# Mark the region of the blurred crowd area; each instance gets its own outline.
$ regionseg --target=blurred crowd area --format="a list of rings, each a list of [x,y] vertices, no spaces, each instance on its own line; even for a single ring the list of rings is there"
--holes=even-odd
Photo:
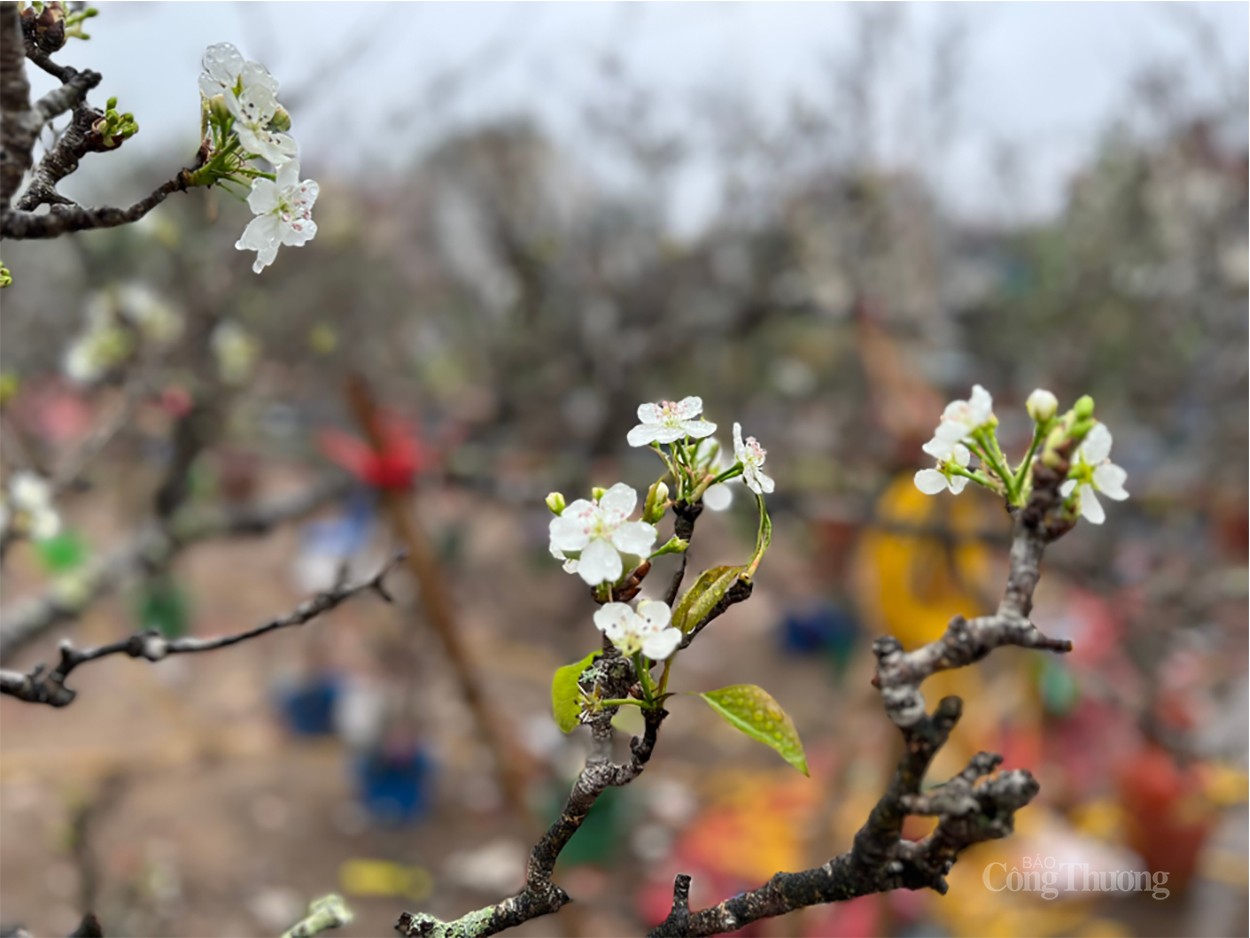
[[[513,817],[416,589],[397,571],[391,607],[367,595],[309,625],[214,654],[150,664],[117,657],[74,674],[79,699],[64,711],[0,700],[0,924],[66,934],[89,907],[118,935],[270,934],[288,927],[313,897],[337,889],[360,915],[347,934],[386,934],[403,908],[457,915],[518,887],[535,820],[550,820],[587,751],[579,733],[562,737],[549,716],[549,675],[597,646],[586,589],[548,555],[546,493],[578,497],[622,479],[642,492],[662,467],[624,442],[639,403],[699,393],[723,443],[734,420],[768,447],[774,538],[751,600],[730,612],[682,659],[684,690],[758,682],[789,710],[810,754],[810,781],[688,701],[675,704],[653,763],[637,782],[603,800],[568,849],[559,880],[580,902],[518,934],[633,934],[666,915],[674,872],[693,873],[699,906],[847,850],[897,758],[897,736],[870,685],[873,637],[889,632],[911,647],[938,637],[951,615],[991,611],[1002,588],[1009,520],[987,492],[925,497],[911,482],[944,404],[980,383],[993,392],[1004,449],[1018,457],[1029,444],[1024,399],[1035,387],[1095,399],[1132,493],[1099,527],[1084,523],[1048,551],[1033,621],[1077,648],[1064,658],[1012,650],[925,684],[928,701],[959,692],[967,714],[930,777],[947,778],[983,749],[1036,773],[1043,789],[1009,838],[970,850],[951,874],[951,892],[880,895],[749,927],[749,935],[1225,935],[1247,931],[1247,156],[1245,75],[1203,104],[1184,93],[1206,66],[1200,52],[1135,73],[1053,216],[1024,222],[974,220],[947,208],[921,165],[897,165],[852,144],[872,119],[872,72],[846,60],[827,96],[764,124],[730,101],[708,102],[720,208],[693,234],[673,226],[671,178],[708,135],[662,117],[656,90],[608,56],[584,128],[616,164],[607,183],[580,150],[528,114],[456,127],[393,170],[334,174],[305,153],[304,172],[319,180],[318,237],[256,277],[232,246],[248,214],[224,192],[178,195],[135,226],[44,242],[6,243],[0,350],[4,473],[33,468],[57,480],[62,531],[5,553],[2,621],[50,590],[71,595],[80,572],[170,512],[230,512],[334,482],[311,515],[248,539],[211,538],[126,566],[112,591],[3,657],[6,668],[53,661],[59,637],[96,645],[150,627],[175,635],[233,632],[288,610],[348,568],[368,576],[398,543],[376,490],[391,485],[430,542],[481,683],[526,759],[533,819]],[[748,497],[700,521],[691,560],[703,567],[747,557],[757,521]],[[104,316],[131,324],[110,366],[85,382],[67,352]],[[384,415],[391,463],[371,462],[348,387],[362,377]],[[127,185],[168,178],[169,166],[128,165],[125,152],[106,155]],[[866,4],[853,50],[867,57],[890,24]],[[1086,874],[1149,873],[1103,889]],[[999,167],[1007,176],[1031,157],[1021,146]]]

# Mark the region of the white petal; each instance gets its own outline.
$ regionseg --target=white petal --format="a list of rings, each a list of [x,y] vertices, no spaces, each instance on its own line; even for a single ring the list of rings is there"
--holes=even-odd
[[[989,420],[992,415],[993,404],[991,394],[982,386],[978,384],[973,386],[972,393],[968,402],[972,413],[972,418],[977,427]]]
[[[947,481],[945,476],[936,469],[924,469],[916,472],[914,478],[915,486],[923,493],[929,495],[935,495],[947,489]]]
[[[717,424],[704,420],[685,420],[682,425],[683,432],[690,437],[697,439],[709,436],[717,430]]]
[[[742,461],[744,447],[740,423],[734,422],[732,431],[735,457],[736,461]]]
[[[1094,490],[1091,486],[1085,485],[1080,488],[1081,515],[1092,524],[1102,524],[1105,519],[1105,512],[1095,494]]]
[[[265,268],[273,263],[276,258],[278,249],[276,245],[271,245],[258,250],[257,257],[253,264],[253,271],[258,274],[262,272]],[[236,248],[240,246],[236,243]]]
[[[635,447],[647,446],[656,440],[657,432],[661,429],[655,425],[641,424],[631,429],[627,435],[627,441],[630,446]]]
[[[610,487],[599,500],[599,507],[608,515],[620,519],[627,517],[633,512],[637,504],[638,497],[636,491],[626,483],[620,482]]]
[[[280,84],[263,65],[255,62],[247,62],[242,68],[239,73],[245,93],[249,92],[261,98],[267,98],[273,101],[273,106],[276,107],[276,95]]]
[[[283,224],[281,229],[282,233],[281,238],[283,244],[290,246],[300,246],[315,238],[317,231],[317,224],[310,219],[297,219],[288,224]]]
[[[638,406],[637,413],[638,419],[645,424],[655,424],[660,422],[663,416],[662,409],[658,404],[652,403],[645,403]]]
[[[202,58],[202,65],[207,75],[217,83],[232,86],[242,72],[244,65],[244,59],[235,46],[230,43],[217,43],[207,47]]]
[[[664,661],[675,652],[682,639],[682,633],[674,628],[670,628],[656,634],[648,636],[642,644],[642,652],[649,658],[655,661]]]
[[[731,488],[726,483],[718,483],[709,487],[704,494],[702,500],[705,507],[714,511],[723,511],[730,507],[734,498]]]
[[[594,615],[594,623],[600,631],[613,638],[628,631],[628,625],[634,614],[627,604],[616,602],[612,602],[604,605],[597,610]]]
[[[665,629],[671,620],[671,611],[668,605],[661,601],[642,600],[638,603],[637,613],[652,630],[659,631]]]
[[[1059,489],[1059,494],[1065,499],[1071,495],[1077,484],[1076,479],[1068,479],[1062,483]]]
[[[562,552],[584,550],[590,539],[585,529],[585,525],[576,514],[571,515],[567,508],[565,513],[558,517],[551,519],[549,526],[550,546]]]
[[[274,211],[279,205],[279,190],[274,182],[265,178],[258,178],[253,181],[252,188],[247,200],[250,209],[257,215],[262,215]]]
[[[1123,500],[1128,498],[1129,494],[1124,488],[1124,483],[1128,477],[1125,470],[1117,465],[1110,463],[1105,463],[1095,468],[1093,475],[1093,479],[1096,489],[1114,500]]]
[[[686,432],[684,428],[680,426],[671,427],[669,426],[657,426],[653,428],[653,441],[664,444],[671,443],[685,438]]]
[[[970,480],[966,476],[952,475],[948,481],[949,490],[954,494],[959,494],[966,486]]]
[[[653,525],[642,522],[624,522],[613,533],[611,539],[612,543],[620,552],[640,557],[645,557],[650,553],[658,534],[657,530]]]
[[[295,159],[278,166],[276,183],[279,188],[284,191],[291,189],[299,185],[300,164]],[[316,199],[316,184],[312,183],[313,188],[312,200]]]
[[[701,398],[696,396],[690,396],[683,399],[674,406],[673,413],[681,420],[689,420],[699,416],[703,408],[703,403]]]
[[[940,461],[946,460],[958,444],[956,442],[935,436],[934,438],[922,446],[922,451]]]
[[[579,560],[578,573],[585,582],[592,586],[605,582],[611,583],[619,579],[623,571],[621,558],[616,549],[607,541],[600,539],[593,539],[584,549]]]
[[[55,536],[61,530],[61,520],[55,511],[45,510],[31,515],[30,521],[31,525],[30,535],[33,540],[44,540]]]
[[[773,492],[775,488],[775,483],[773,479],[761,471],[757,470],[756,475],[759,483],[762,489],[762,494],[769,494]]]
[[[1112,436],[1104,424],[1096,423],[1088,432],[1080,448],[1085,460],[1092,465],[1097,465],[1109,457],[1112,445]]]
[[[969,464],[971,455],[969,449],[961,444],[955,444],[952,455],[955,463],[961,467],[966,468]]]
[[[944,419],[934,431],[934,438],[952,444],[958,443],[969,435],[969,429],[968,424]]]
[[[252,128],[242,124],[236,124],[236,131],[241,145],[248,152],[256,155],[279,167],[285,166],[299,155],[298,145],[289,134],[273,132],[260,128]]]

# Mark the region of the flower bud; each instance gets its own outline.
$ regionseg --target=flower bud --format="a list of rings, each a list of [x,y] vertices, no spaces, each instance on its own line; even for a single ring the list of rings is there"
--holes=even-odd
[[[1078,419],[1087,419],[1093,416],[1094,410],[1094,401],[1092,397],[1088,395],[1084,395],[1077,400],[1074,406],[1073,411]]]
[[[645,500],[642,521],[651,524],[658,522],[663,516],[666,510],[669,496],[669,487],[662,481],[657,481],[649,489]]]
[[[1029,396],[1026,402],[1026,409],[1032,419],[1039,424],[1047,422],[1055,416],[1058,406],[1058,400],[1052,392],[1040,388],[1034,390]]]
[[[606,492],[606,489],[602,487],[592,487],[592,498],[596,503],[600,501]]]
[[[233,117],[225,102],[224,94],[216,94],[208,102],[208,108],[211,120],[218,125],[223,125]]]
[[[290,131],[291,126],[291,119],[289,114],[283,107],[278,106],[275,111],[269,126],[271,130],[282,132]]]
[[[1058,468],[1061,461],[1057,451],[1061,447],[1067,442],[1068,432],[1063,426],[1057,426],[1049,432],[1044,445],[1041,456],[1042,463],[1051,468]]]
[[[556,517],[561,515],[565,509],[566,505],[566,501],[562,493],[553,491],[549,493],[545,500],[547,506]]]

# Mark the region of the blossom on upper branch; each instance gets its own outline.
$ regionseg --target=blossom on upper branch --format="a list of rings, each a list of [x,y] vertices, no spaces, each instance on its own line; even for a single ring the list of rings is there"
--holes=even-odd
[[[276,182],[262,177],[254,180],[247,203],[256,216],[248,225],[235,245],[237,250],[257,250],[257,257],[253,265],[254,272],[259,273],[275,260],[280,245],[300,246],[314,238],[317,232],[317,225],[311,218],[311,212],[319,192],[319,186],[314,180],[299,180],[299,162],[291,161],[278,168]]]
[[[644,558],[649,554],[657,536],[656,528],[648,523],[627,521],[637,505],[638,497],[636,491],[624,483],[616,483],[595,502],[580,498],[569,504],[559,516],[551,520],[549,527],[550,549],[553,556],[566,561],[566,572],[576,572],[590,586],[618,581],[625,570],[621,554]],[[571,570],[567,560],[576,560],[575,567]]]
[[[754,437],[747,437],[744,443],[740,424],[735,422],[733,426],[734,454],[738,462],[742,463],[742,478],[745,485],[758,495],[774,492],[775,482],[761,470],[766,458],[767,452]]]
[[[298,146],[291,136],[272,127],[279,108],[277,100],[278,82],[263,65],[255,62],[245,62],[236,48],[230,43],[220,43],[208,47],[202,60],[204,70],[199,77],[200,90],[209,101],[220,93],[235,122],[234,128],[241,146],[250,153],[260,156],[278,167],[298,157]]]
[[[699,418],[703,405],[700,397],[690,396],[678,402],[664,401],[657,403],[643,403],[636,412],[641,423],[629,431],[627,438],[629,445],[639,447],[654,443],[669,444],[688,437],[697,439],[709,436],[717,429],[715,424]]]
[[[936,438],[924,445],[923,450],[938,459],[938,467],[920,470],[915,473],[914,480],[916,486],[921,492],[931,495],[947,490],[954,494],[959,494],[969,481],[968,477],[955,473],[952,467],[966,468],[970,461],[970,451],[960,443],[953,443]]]
[[[607,603],[597,610],[594,616],[595,626],[608,637],[617,649],[627,656],[640,652],[655,661],[665,660],[675,652],[682,639],[682,632],[670,626],[671,610],[665,602],[643,600],[638,603],[636,611],[626,604],[617,602]]]
[[[934,434],[936,439],[953,443],[963,442],[972,436],[974,432],[992,423],[994,419],[992,396],[982,385],[976,384],[973,388],[969,400],[956,400],[947,405],[941,417],[941,421]]]
[[[1123,488],[1127,475],[1124,469],[1112,463],[1109,458],[1112,442],[1112,435],[1104,424],[1096,423],[1089,431],[1077,451],[1067,479],[1060,488],[1060,494],[1066,498],[1076,492],[1081,515],[1092,524],[1102,524],[1105,519],[1105,512],[1094,492],[1099,492],[1114,500],[1126,500],[1130,494]]]

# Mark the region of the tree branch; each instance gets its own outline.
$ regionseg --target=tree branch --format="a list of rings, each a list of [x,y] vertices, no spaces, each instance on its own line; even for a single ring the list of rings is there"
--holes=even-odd
[[[89,208],[76,205],[53,204],[47,214],[37,214],[28,211],[5,209],[0,214],[0,237],[15,239],[49,239],[73,232],[115,227],[136,222],[161,203],[173,192],[187,191],[191,169],[183,169],[173,178],[165,182],[144,198],[124,209],[109,206]]]
[[[0,664],[8,663],[15,654],[56,625],[76,618],[95,601],[113,592],[137,572],[165,563],[184,548],[199,541],[222,537],[244,537],[261,535],[282,524],[303,518],[323,505],[340,497],[348,488],[347,480],[332,477],[294,495],[283,496],[240,510],[223,510],[179,513],[169,525],[151,522],[120,547],[89,562],[81,569],[65,576],[46,593],[33,599],[11,604],[12,608],[0,621]]]
[[[16,671],[0,670],[0,693],[26,702],[61,707],[67,706],[75,700],[77,692],[65,685],[66,679],[80,666],[114,655],[122,655],[157,662],[172,655],[201,653],[235,645],[283,628],[302,625],[333,609],[354,596],[367,591],[375,593],[387,601],[392,601],[383,584],[384,576],[405,558],[401,551],[370,579],[356,584],[342,582],[302,603],[289,613],[242,632],[210,639],[190,638],[168,639],[156,630],[149,630],[103,646],[78,650],[67,639],[60,644],[60,662],[50,673],[42,663],[24,675]]]

